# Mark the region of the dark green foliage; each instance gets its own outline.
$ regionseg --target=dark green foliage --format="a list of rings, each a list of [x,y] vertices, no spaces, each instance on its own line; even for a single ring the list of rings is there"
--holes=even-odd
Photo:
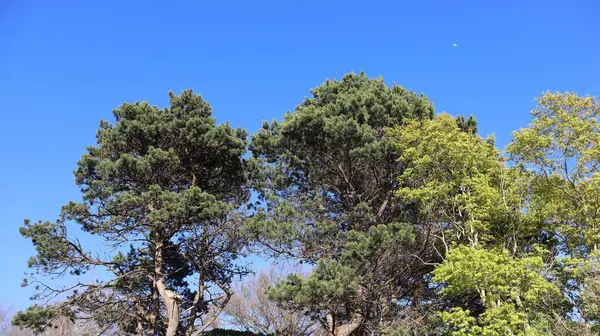
[[[164,281],[166,290],[177,296],[184,319],[179,327],[185,329],[190,328],[197,317],[205,313],[209,305],[221,302],[226,298],[232,277],[246,271],[233,263],[243,244],[238,232],[235,210],[248,200],[249,192],[246,186],[246,165],[242,157],[246,150],[246,131],[232,128],[227,124],[216,125],[209,104],[191,91],[185,91],[179,96],[170,93],[170,108],[160,109],[145,103],[125,104],[113,112],[117,123],[101,121],[96,146],[91,146],[78,163],[75,178],[83,196],[82,202],[71,202],[64,206],[60,218],[55,222],[26,223],[20,232],[34,243],[37,252],[28,265],[44,275],[61,275],[65,270],[79,276],[91,268],[100,267],[112,274],[112,279],[96,284],[80,283],[77,293],[66,289],[59,289],[71,295],[64,305],[75,312],[90,315],[108,322],[131,320],[134,328],[136,321],[149,328],[159,328],[165,320],[162,306],[166,297],[155,284]],[[66,222],[76,222],[82,230],[101,237],[105,243],[116,248],[115,254],[106,258],[93,254],[67,235]],[[217,287],[224,298],[202,298],[207,285]],[[54,295],[55,290],[41,290],[41,298]],[[157,323],[152,321],[153,310],[159,315]]]
[[[396,157],[389,138],[385,134],[385,128],[400,125],[404,120],[412,118],[432,118],[433,106],[425,97],[408,91],[399,86],[389,87],[380,79],[370,79],[364,74],[349,74],[340,81],[328,81],[311,91],[312,97],[308,98],[292,113],[287,113],[283,122],[264,123],[263,129],[252,137],[251,149],[255,157],[267,161],[272,169],[268,169],[264,187],[284,192],[286,197],[307,193],[320,199],[329,216],[343,216],[337,221],[347,229],[366,229],[374,222],[382,221],[377,217],[392,218],[396,209],[390,206],[381,208],[388,198],[387,194],[395,182],[390,176],[397,166],[395,162]]]
[[[283,122],[264,123],[262,130],[252,136],[251,149],[255,159],[262,169],[256,175],[255,184],[267,206],[266,218],[261,218],[267,238],[283,239],[288,234],[298,232],[292,227],[296,221],[311,224],[319,234],[312,234],[313,230],[303,227],[308,237],[315,245],[341,231],[357,230],[364,231],[373,225],[397,220],[402,206],[392,201],[392,193],[397,183],[394,176],[401,168],[397,162],[398,155],[395,151],[390,137],[386,135],[386,128],[396,126],[411,118],[432,118],[433,106],[424,96],[409,92],[399,86],[387,87],[382,79],[370,79],[364,74],[348,74],[340,81],[328,81],[311,91],[313,96],[308,98],[292,113],[287,113]],[[326,248],[328,252],[334,252],[329,245],[304,246],[306,258],[321,252],[319,248]],[[267,221],[277,219],[279,226]]]
[[[397,295],[412,295],[429,269],[415,262],[416,258],[405,253],[415,241],[422,239],[422,233],[392,223],[413,221],[415,213],[411,206],[395,200],[393,194],[398,185],[397,174],[403,170],[399,157],[387,129],[401,125],[408,120],[433,118],[433,105],[426,97],[406,90],[400,86],[387,86],[382,79],[371,79],[363,73],[346,75],[341,81],[328,81],[311,91],[312,96],[304,100],[293,113],[287,113],[281,122],[264,123],[262,129],[252,137],[251,146],[256,169],[254,182],[262,201],[250,225],[259,240],[277,254],[292,256],[316,265],[315,272],[307,279],[292,278],[273,290],[272,296],[286,304],[312,306],[315,317],[323,320],[333,313],[337,324],[350,323],[354,316],[369,316],[374,322],[383,315],[371,303]],[[406,232],[394,238],[390,232]]]
[[[456,117],[456,121],[459,128],[462,132],[464,132],[472,134],[476,134],[478,130],[477,125],[477,121],[472,115],[467,118],[463,117],[465,116],[460,116]]]
[[[355,307],[366,301],[376,300],[395,290],[395,285],[381,281],[394,279],[401,280],[403,276],[412,276],[403,274],[397,266],[405,264],[406,258],[402,250],[412,245],[414,238],[411,227],[404,224],[381,224],[370,228],[368,232],[350,231],[347,235],[347,241],[342,252],[338,258],[329,261],[321,260],[317,263],[310,276],[305,279],[293,274],[276,286],[270,288],[269,293],[270,298],[292,307],[308,309],[317,318],[325,311],[343,311],[353,308],[362,310],[367,308],[361,307]]]
[[[26,312],[19,312],[14,316],[12,320],[12,324],[16,326],[26,326],[36,332],[40,332],[47,328],[52,326],[51,322],[58,314],[55,307],[43,307],[36,305],[27,308]]]
[[[275,330],[287,336],[301,334],[347,336],[378,335],[513,336],[597,335],[600,322],[600,238],[600,162],[600,104],[592,97],[545,93],[539,100],[532,125],[517,132],[508,149],[515,166],[510,166],[491,138],[479,137],[475,118],[433,113],[433,105],[426,97],[360,74],[348,74],[340,80],[326,81],[281,121],[266,122],[251,140],[252,157],[245,161],[246,131],[216,124],[208,103],[190,91],[170,96],[170,107],[161,109],[145,103],[125,104],[114,111],[116,123],[101,122],[96,145],[88,148],[74,172],[83,200],[66,204],[57,221],[26,221],[19,232],[34,244],[36,254],[27,263],[33,271],[23,284],[36,286],[34,298],[46,303],[15,314],[12,324],[41,333],[59,319],[91,318],[98,328],[124,334],[182,336],[267,336],[246,331],[220,329],[206,330],[230,300],[232,280],[249,272],[236,261],[251,239],[274,254],[312,265],[310,275],[293,274],[269,287],[266,282],[233,301],[260,296],[253,304],[236,306],[238,327],[264,332]],[[66,230],[75,228],[102,239],[102,253],[84,246]],[[74,286],[54,288],[44,283],[44,277],[59,277],[72,275]],[[88,282],[84,274],[99,268],[103,279]],[[246,208],[252,187],[259,200]],[[239,209],[248,209],[252,216],[245,218]],[[274,320],[286,327],[277,329]]]

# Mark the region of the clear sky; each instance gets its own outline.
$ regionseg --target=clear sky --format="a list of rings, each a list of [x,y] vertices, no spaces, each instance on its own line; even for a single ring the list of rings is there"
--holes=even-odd
[[[477,116],[482,134],[495,133],[501,147],[508,142],[512,130],[527,125],[534,98],[545,90],[571,90],[583,94],[600,95],[600,22],[596,17],[600,10],[599,1],[477,1],[366,1],[301,0],[245,1],[42,1],[0,0],[0,94],[2,125],[0,139],[0,302],[23,310],[32,291],[19,287],[32,246],[17,233],[24,218],[55,220],[62,204],[80,198],[71,172],[86,146],[93,144],[99,118],[111,119],[111,110],[125,101],[145,100],[162,107],[168,103],[167,92],[193,88],[212,104],[218,122],[229,121],[254,133],[264,119],[280,118],[327,78],[339,78],[348,72],[365,70],[369,76],[383,76],[388,83],[394,82],[423,93],[434,101],[437,111]]]

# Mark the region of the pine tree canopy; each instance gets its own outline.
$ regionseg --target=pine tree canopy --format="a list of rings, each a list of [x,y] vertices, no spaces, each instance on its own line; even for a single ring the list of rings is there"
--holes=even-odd
[[[532,114],[532,124],[515,132],[506,150],[499,149],[493,137],[481,137],[475,118],[434,112],[433,104],[426,96],[366,75],[350,73],[339,80],[327,80],[280,120],[267,121],[253,134],[215,121],[209,103],[190,90],[170,95],[170,106],[161,109],[146,102],[126,103],[113,111],[114,121],[101,121],[94,145],[87,148],[73,173],[82,198],[65,204],[55,221],[25,221],[19,232],[36,247],[24,285],[34,286],[36,304],[14,315],[13,324],[36,333],[48,331],[56,321],[92,321],[104,334],[150,336],[246,335],[387,336],[535,336],[600,335],[600,103],[593,97],[567,93],[542,93]],[[308,273],[293,272],[264,278],[252,286],[236,283],[251,271],[246,256],[307,265]],[[96,246],[82,243],[84,234],[101,243]]]

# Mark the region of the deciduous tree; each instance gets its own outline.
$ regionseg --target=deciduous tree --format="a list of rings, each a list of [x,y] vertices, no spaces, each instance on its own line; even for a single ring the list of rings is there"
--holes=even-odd
[[[600,161],[600,103],[592,96],[580,96],[574,93],[556,93],[546,92],[537,99],[538,105],[532,112],[533,121],[529,126],[514,132],[513,139],[508,148],[512,159],[527,166],[534,175],[533,186],[533,200],[528,208],[545,222],[545,231],[551,231],[557,236],[558,241],[553,250],[557,257],[553,262],[564,295],[570,305],[561,319],[577,323],[565,329],[577,330],[579,323],[585,326],[585,334],[596,328],[600,317],[597,297],[600,293],[598,285],[598,248],[600,240]],[[571,312],[576,312],[574,319]]]

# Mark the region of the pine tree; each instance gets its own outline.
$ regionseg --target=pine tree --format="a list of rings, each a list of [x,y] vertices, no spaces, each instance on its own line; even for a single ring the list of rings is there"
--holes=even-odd
[[[397,175],[403,168],[388,128],[399,126],[412,119],[428,119],[433,117],[433,105],[425,96],[411,92],[398,85],[388,87],[382,79],[371,79],[362,73],[345,75],[341,80],[328,81],[311,91],[312,96],[306,99],[280,122],[265,123],[259,132],[252,136],[251,149],[254,157],[255,183],[261,201],[251,225],[257,238],[276,254],[292,257],[315,265],[314,273],[307,279],[293,276],[271,290],[272,297],[285,304],[308,309],[326,328],[338,335],[348,335],[367,326],[374,328],[396,310],[391,302],[405,302],[426,300],[427,290],[422,278],[432,269],[411,255],[429,259],[430,249],[421,249],[426,239],[424,233],[406,222],[414,220],[412,207],[396,200],[393,193],[398,187]]]
[[[247,270],[234,263],[245,243],[239,232],[240,219],[236,210],[249,199],[245,161],[242,157],[246,150],[246,131],[224,124],[216,125],[210,105],[189,89],[178,96],[170,92],[170,107],[160,109],[145,102],[123,105],[114,111],[115,123],[101,121],[97,136],[97,145],[89,147],[79,162],[75,175],[77,184],[81,189],[82,201],[65,204],[58,221],[25,222],[21,234],[32,241],[37,253],[28,263],[35,270],[28,282],[37,286],[37,299],[47,299],[60,295],[68,295],[64,302],[46,306],[34,306],[14,318],[16,324],[40,330],[49,325],[52,319],[62,315],[73,317],[94,317],[100,325],[109,326],[116,324],[123,332],[134,332],[140,335],[197,335],[207,327],[228,301],[231,294],[230,283],[235,275],[244,274]],[[44,277],[61,276],[68,273],[79,276],[93,269],[101,269],[109,275],[107,279],[91,283],[79,282],[71,287],[52,288],[45,285]],[[99,237],[113,252],[97,253],[70,236],[66,230],[72,226]],[[200,317],[205,317],[201,326],[197,323]]]

